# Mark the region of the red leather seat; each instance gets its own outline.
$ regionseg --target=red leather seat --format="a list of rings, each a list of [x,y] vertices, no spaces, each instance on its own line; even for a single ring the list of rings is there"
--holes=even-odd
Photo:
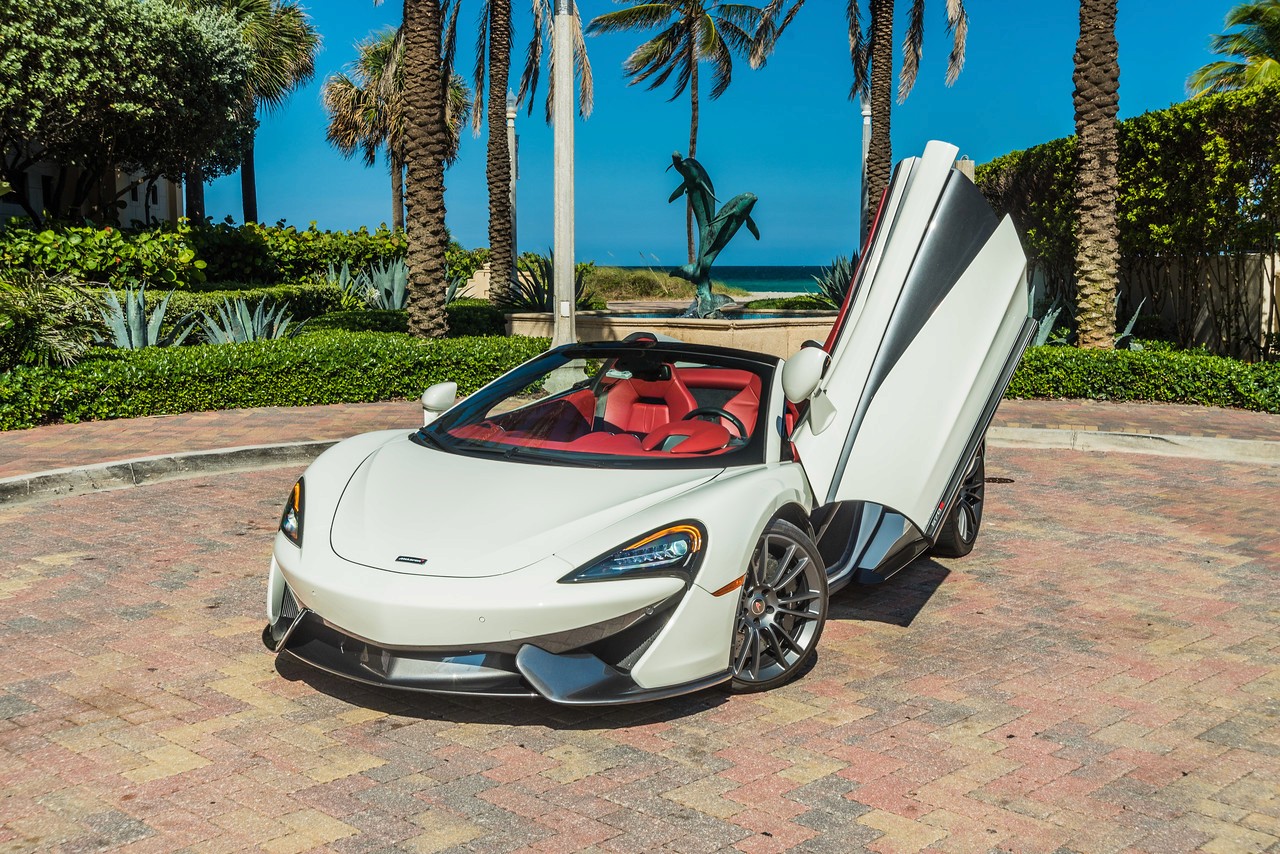
[[[680,419],[697,407],[696,400],[682,382],[673,375],[672,379],[648,381],[631,378],[619,380],[609,387],[603,419],[608,427],[624,432],[646,434],[655,428]]]
[[[757,375],[752,374],[748,383],[743,389],[725,404],[724,409],[739,418],[746,427],[748,435],[753,431],[756,423],[761,403],[760,397],[761,381]],[[738,428],[728,421],[725,425],[731,432],[736,433]]]

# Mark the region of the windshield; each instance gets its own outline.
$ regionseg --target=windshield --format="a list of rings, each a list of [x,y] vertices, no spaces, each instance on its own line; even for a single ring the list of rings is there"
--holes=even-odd
[[[573,345],[556,349],[506,375],[465,400],[416,435],[417,442],[448,451],[548,464],[646,468],[726,466],[759,463],[764,457],[764,400],[772,382],[774,364],[710,348],[653,343]]]

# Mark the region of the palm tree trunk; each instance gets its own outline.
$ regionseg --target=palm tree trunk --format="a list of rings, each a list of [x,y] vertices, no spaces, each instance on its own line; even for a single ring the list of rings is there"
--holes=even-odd
[[[441,337],[448,331],[444,305],[448,236],[445,225],[444,180],[444,162],[448,151],[449,135],[445,114],[446,81],[441,62],[443,18],[440,0],[404,0],[404,101],[406,132],[408,269],[409,277],[407,304],[410,333],[424,337]]]
[[[240,171],[242,190],[243,219],[245,223],[258,222],[258,210],[256,192],[256,175],[254,151],[254,136],[251,132],[244,154]]]
[[[868,195],[868,215],[872,220],[890,179],[892,164],[892,152],[890,131],[893,94],[893,58],[894,0],[871,0],[871,94],[872,129],[865,177]]]
[[[697,18],[691,12],[687,25],[689,29],[689,51],[691,112],[689,158],[696,158],[699,118],[699,69],[696,33]],[[688,262],[693,265],[696,261],[697,246],[695,242],[693,213],[691,198],[686,196],[686,222]]]
[[[185,182],[185,214],[189,221],[198,224],[205,219],[204,175],[203,170],[198,164],[188,170]]]
[[[512,231],[510,154],[507,142],[506,107],[511,51],[511,0],[490,0],[488,86],[489,90],[487,158],[486,171],[489,200],[489,233],[492,278],[491,293],[504,292],[510,289],[509,283],[514,276],[516,263]]]
[[[1119,255],[1116,220],[1118,140],[1116,123],[1119,81],[1118,46],[1115,31],[1117,0],[1080,0],[1080,33],[1075,56],[1074,91],[1075,120],[1078,139],[1078,169],[1077,190],[1078,244],[1076,257],[1078,342],[1080,347],[1108,349],[1114,348],[1115,324],[1115,301]]]
[[[393,155],[391,159],[392,211],[392,231],[403,231],[405,226],[404,209],[404,165],[401,158]]]

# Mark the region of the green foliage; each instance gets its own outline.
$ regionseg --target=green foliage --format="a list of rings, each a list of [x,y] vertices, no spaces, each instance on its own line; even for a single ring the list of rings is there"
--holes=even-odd
[[[448,276],[451,281],[460,278],[464,281],[468,280],[488,262],[489,254],[488,247],[469,250],[463,248],[458,242],[451,242],[446,254],[446,261]]]
[[[180,313],[213,313],[225,302],[241,299],[249,303],[265,301],[282,304],[287,303],[294,320],[299,322],[342,309],[342,294],[337,289],[324,285],[313,285],[309,284],[238,288],[229,286],[235,283],[221,283],[222,290],[193,292],[179,291],[173,294],[170,307],[172,311]]]
[[[1199,351],[1137,350],[1082,350],[1071,347],[1030,347],[1014,375],[1006,396],[1012,398],[1079,398],[1120,401],[1147,401],[1221,406],[1280,413],[1280,364],[1252,364]]]
[[[242,298],[232,301],[228,300],[218,307],[216,316],[208,313],[203,314],[199,322],[204,336],[208,342],[215,344],[242,343],[291,337],[298,333],[298,326],[292,326],[292,317],[288,312],[286,303],[269,307],[269,300],[261,299],[251,310],[247,301]]]
[[[780,310],[799,311],[829,311],[833,308],[826,299],[817,295],[804,294],[795,296],[779,298],[769,298],[749,301],[742,308],[746,311]]]
[[[19,365],[72,365],[87,352],[92,341],[103,329],[93,301],[85,291],[66,280],[27,272],[9,272],[0,275],[0,374]]]
[[[21,203],[30,208],[21,174],[37,161],[82,165],[88,177],[71,188],[72,206],[85,203],[96,179],[115,167],[152,176],[181,174],[191,162],[204,164],[210,176],[232,169],[255,120],[241,105],[248,72],[248,57],[232,18],[215,10],[186,11],[162,0],[7,0],[0,21],[0,144],[4,174]]]
[[[131,232],[108,226],[103,228],[67,226],[37,230],[22,220],[12,220],[0,234],[0,267],[41,272],[50,275],[65,275],[77,281],[109,283],[117,286],[150,285],[173,288],[205,280],[205,262],[197,258],[192,242],[190,229],[185,226]]]
[[[853,282],[857,267],[857,257],[851,258],[845,256],[837,256],[828,267],[822,269],[818,276],[813,277],[819,288],[820,299],[830,307],[838,310],[842,307]]]
[[[616,267],[597,267],[588,272],[586,284],[599,301],[659,300],[691,300],[696,292],[695,287],[686,280],[670,276],[665,270],[620,268]],[[713,281],[713,293],[731,296],[746,296],[751,292]]]
[[[307,334],[320,331],[337,330],[352,332],[366,331],[407,333],[408,329],[407,314],[404,310],[386,310],[367,309],[361,310],[331,312],[308,322],[303,332]],[[499,336],[505,335],[505,316],[502,311],[484,300],[459,299],[446,306],[449,328],[448,337]]]
[[[470,394],[500,374],[546,350],[547,339],[500,338],[421,339],[395,334],[333,332],[281,340],[228,345],[101,352],[71,368],[20,368],[0,377],[0,429],[16,429],[54,422],[71,422],[245,407],[310,405],[417,397],[429,384],[449,380],[458,382],[461,394]]]
[[[505,290],[491,284],[491,294],[496,293],[493,303],[506,312],[552,312],[555,298],[553,253],[545,255],[523,253],[517,261],[519,274]],[[594,268],[594,263],[575,264],[575,306],[580,309],[590,309],[594,300],[594,295],[586,289],[586,283]]]
[[[1280,219],[1280,83],[1196,99],[1119,122],[1117,222],[1122,253],[1121,278],[1138,296],[1149,298],[1154,311],[1170,315],[1178,342],[1190,347],[1207,315],[1217,349],[1257,358],[1266,354],[1266,344],[1245,320],[1241,309],[1245,272],[1230,265],[1245,253],[1270,254],[1280,248],[1275,225]],[[1075,138],[1066,138],[1003,156],[978,168],[977,182],[995,209],[1012,214],[1034,267],[1045,273],[1048,292],[1072,301],[1071,285],[1077,241],[1074,232]]]
[[[249,223],[237,226],[225,223],[204,225],[193,229],[192,239],[199,257],[207,260],[209,279],[264,283],[268,284],[323,277],[330,265],[348,264],[351,270],[359,270],[376,263],[404,257],[407,241],[404,232],[394,232],[382,225],[373,231],[363,227],[354,231],[331,231],[318,229],[313,221],[305,230],[280,223],[274,226]]]
[[[123,304],[120,297],[114,290],[108,289],[104,296],[105,306],[99,309],[110,338],[98,341],[114,348],[131,350],[154,346],[159,347],[182,345],[191,332],[195,324],[189,322],[190,314],[169,325],[167,334],[163,331],[168,305],[173,293],[169,292],[154,308],[149,319],[146,315],[146,294],[144,284],[135,291],[129,287],[123,294]]]
[[[336,288],[341,294],[341,306],[344,311],[356,310],[365,304],[363,289],[363,284],[358,277],[352,275],[349,263],[344,261],[339,269],[332,262],[328,265],[324,281],[326,285]]]
[[[408,268],[402,259],[396,259],[388,262],[374,264],[360,274],[359,279],[365,283],[365,300],[371,308],[383,310],[397,310],[405,308],[407,300]]]

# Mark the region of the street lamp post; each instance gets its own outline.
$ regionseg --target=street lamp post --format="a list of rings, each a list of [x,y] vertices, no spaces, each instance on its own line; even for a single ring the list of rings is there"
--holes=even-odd
[[[553,307],[554,323],[552,347],[576,341],[574,279],[575,261],[574,230],[574,114],[575,91],[572,31],[575,0],[555,0],[555,15],[553,25],[554,79],[553,112],[554,134],[554,303]]]
[[[554,286],[552,347],[576,342],[575,303],[574,186],[574,116],[575,92],[573,42],[575,11],[574,0],[555,0],[555,14],[553,22],[553,59],[554,221],[553,278]],[[550,373],[544,385],[548,394],[563,391],[585,377],[583,362],[570,362]]]
[[[518,137],[515,127],[515,122],[518,106],[516,96],[512,90],[508,89],[506,102],[507,138],[510,166],[510,219],[512,252],[513,258],[518,258],[517,225],[517,213],[516,208],[518,169]],[[518,275],[517,271],[512,271],[512,275]]]
[[[860,214],[860,233],[859,248],[865,246],[868,232],[870,226],[868,209],[869,203],[867,180],[867,164],[869,157],[871,133],[871,106],[867,93],[861,92],[860,99],[862,122],[861,187],[860,192],[861,199]]]

